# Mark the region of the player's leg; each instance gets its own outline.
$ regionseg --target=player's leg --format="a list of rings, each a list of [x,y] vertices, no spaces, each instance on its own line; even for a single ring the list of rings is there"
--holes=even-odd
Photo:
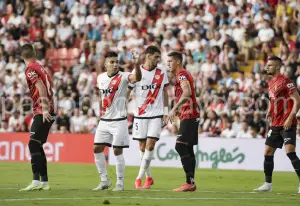
[[[150,173],[150,164],[153,158],[155,145],[160,136],[162,123],[162,118],[155,118],[153,119],[149,119],[147,122],[148,129],[147,132],[147,139],[146,143],[145,152],[142,159],[140,168],[139,173],[137,179],[141,179],[146,172],[147,175],[146,180],[144,185],[143,188],[145,189],[149,189],[154,183],[154,181]]]
[[[142,159],[140,168],[139,173],[137,177],[137,179],[142,179],[143,175],[148,171],[149,174],[147,175],[145,183],[143,187],[144,189],[148,189],[154,184],[154,180],[153,179],[150,175],[150,164],[153,158],[154,154],[154,148],[157,141],[158,140],[157,137],[148,137],[146,143],[145,153]]]
[[[300,180],[300,161],[296,153],[296,127],[293,127],[288,130],[282,132],[282,135],[284,139],[285,145],[286,153],[292,164],[294,168],[299,180]],[[298,192],[299,194],[300,192],[300,185],[299,183]]]
[[[180,187],[173,190],[174,191],[178,192],[187,191],[194,191],[196,190],[196,186],[194,181],[195,169],[195,157],[194,153],[193,148],[192,146],[197,143],[198,140],[197,135],[195,138],[195,133],[196,129],[198,132],[198,127],[199,121],[196,121],[196,119],[191,119],[187,120],[182,120],[180,124],[180,127],[178,137],[176,143],[175,148],[179,155],[181,159],[182,164],[186,177],[186,183],[184,184]]]
[[[41,144],[40,150],[41,154],[41,169],[40,173],[41,185],[43,190],[51,190],[51,187],[49,186],[48,179],[47,163],[47,159],[43,148]],[[44,143],[43,144],[47,142],[49,132],[52,125],[54,121],[50,121],[52,122],[47,122],[43,124],[47,124],[47,130],[44,131],[43,134],[44,135],[42,143]]]
[[[127,120],[123,120],[125,121],[119,121],[112,123],[111,131],[113,135],[113,142],[112,142],[115,158],[116,156],[116,174],[117,178],[116,187],[112,190],[115,191],[123,191],[124,189],[124,182],[125,164],[125,160],[123,154],[123,148],[128,148],[129,146],[129,142],[128,125]]]
[[[139,143],[140,153],[140,157],[141,163],[143,158],[143,157],[145,153],[146,145],[146,143],[147,139],[143,140],[140,140]],[[146,178],[147,178],[151,177],[150,168],[149,168],[148,169],[147,168],[145,172]]]
[[[40,190],[41,188],[40,180],[40,176],[42,160],[40,149],[42,145],[42,143],[40,135],[42,133],[38,132],[43,128],[43,123],[42,116],[40,115],[36,115],[32,124],[30,132],[30,139],[28,145],[31,156],[31,165],[33,177],[33,179],[32,183],[25,188],[24,188],[19,191],[25,191]]]
[[[116,157],[116,174],[117,178],[116,187],[112,190],[115,191],[123,191],[124,189],[124,182],[125,164],[125,160],[123,154],[123,148],[114,147],[114,154]]]
[[[264,154],[264,169],[265,179],[265,183],[259,187],[253,190],[256,191],[272,191],[272,177],[274,166],[274,155],[277,148],[282,148],[283,144],[283,140],[280,134],[280,132],[279,128],[271,128],[270,131],[269,130],[265,145],[266,143]]]
[[[97,129],[95,134],[94,143],[94,149],[93,147],[94,152],[94,156],[95,164],[100,175],[100,184],[95,188],[92,190],[104,190],[109,188],[112,184],[109,178],[108,177],[106,165],[106,161],[104,151],[106,146],[111,146],[112,140],[112,135],[107,131],[107,127],[108,127],[107,123],[105,122],[100,121]]]
[[[141,163],[142,165],[142,160],[144,156],[146,145],[147,135],[148,123],[148,119],[142,119],[136,118],[134,119],[133,130],[133,139],[139,141],[139,147],[141,159]],[[134,187],[137,189],[141,189],[142,188],[141,183],[142,185],[142,181],[141,178],[136,178]]]

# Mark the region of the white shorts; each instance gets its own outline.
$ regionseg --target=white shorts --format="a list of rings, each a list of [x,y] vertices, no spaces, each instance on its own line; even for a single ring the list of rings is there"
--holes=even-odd
[[[112,147],[110,146],[121,148],[128,148],[129,146],[129,142],[128,125],[127,118],[126,120],[116,121],[106,121],[100,120],[100,121],[97,128],[94,139],[94,144],[96,145],[103,144],[107,146]]]
[[[148,137],[153,138],[158,140],[160,138],[160,134],[162,129],[162,123],[163,121],[161,117],[150,119],[144,119],[136,118],[135,116],[132,131],[134,140],[144,140],[148,138]]]

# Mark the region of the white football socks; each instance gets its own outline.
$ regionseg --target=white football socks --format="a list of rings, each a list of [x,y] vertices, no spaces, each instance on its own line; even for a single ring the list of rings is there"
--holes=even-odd
[[[116,169],[117,181],[117,185],[122,185],[124,184],[124,180],[125,166],[125,162],[123,154],[116,156]]]
[[[144,174],[145,174],[145,172],[149,169],[150,163],[153,157],[154,150],[150,151],[149,150],[145,150],[145,153],[142,160],[140,168],[139,173],[136,179],[142,179]]]
[[[150,169],[150,165],[146,170],[145,172],[146,176],[147,177],[151,177]],[[144,154],[144,152],[140,151],[140,153],[141,161],[142,161]]]
[[[107,181],[108,179],[108,177],[106,167],[106,162],[104,152],[100,153],[94,153],[95,163],[98,171],[100,175],[101,181]]]
[[[32,184],[39,185],[40,183],[40,181],[38,180],[34,180],[33,179]]]

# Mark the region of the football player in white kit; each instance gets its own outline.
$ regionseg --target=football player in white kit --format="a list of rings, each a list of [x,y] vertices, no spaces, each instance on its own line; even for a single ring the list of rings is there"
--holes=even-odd
[[[161,59],[161,52],[156,46],[149,46],[145,52],[145,64],[141,65],[142,80],[135,84],[136,110],[134,115],[133,132],[133,139],[138,140],[139,142],[141,158],[141,164],[139,172],[135,182],[135,189],[149,189],[154,183],[149,170],[150,163],[153,158],[154,149],[156,141],[159,140],[162,127],[167,118],[168,112],[168,100],[167,87],[169,83],[168,80],[167,71],[157,66]],[[146,172],[146,180],[144,185],[142,188],[142,178]]]
[[[105,56],[105,61],[104,65],[107,72],[100,74],[97,79],[97,84],[100,90],[100,104],[101,118],[95,134],[94,143],[94,153],[95,163],[101,178],[100,184],[93,190],[101,190],[108,189],[112,184],[108,176],[106,168],[106,162],[104,152],[106,146],[113,147],[114,153],[116,157],[116,169],[117,181],[116,186],[112,191],[120,191],[124,190],[124,179],[125,161],[123,155],[123,148],[128,148],[129,146],[128,124],[127,119],[126,104],[128,84],[137,82],[141,80],[142,76],[140,68],[139,57],[137,53],[133,52],[133,59],[135,66],[135,73],[123,72],[119,71],[118,53],[113,52],[108,52]]]

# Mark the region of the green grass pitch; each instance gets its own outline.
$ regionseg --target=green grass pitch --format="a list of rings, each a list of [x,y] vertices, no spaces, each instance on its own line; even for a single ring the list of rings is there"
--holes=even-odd
[[[97,186],[99,182],[99,178],[94,165],[82,164],[49,164],[48,166],[50,183],[52,187],[51,191],[18,192],[18,189],[27,185],[31,180],[30,163],[8,163],[0,162],[0,205],[3,206],[56,205],[71,206],[80,205],[97,206],[105,204],[118,205],[164,206],[177,206],[220,205],[224,206],[245,205],[270,205],[274,206],[278,205],[300,205],[300,195],[297,194],[298,182],[297,177],[295,173],[281,172],[275,172],[273,180],[273,192],[261,193],[253,193],[253,189],[259,186],[263,183],[263,172],[245,171],[212,170],[202,169],[196,170],[196,181],[198,188],[196,192],[190,193],[178,193],[172,192],[172,189],[183,184],[185,179],[182,169],[168,168],[150,168],[156,184],[149,190],[136,191],[133,187],[134,181],[138,171],[138,167],[126,167],[125,186],[126,191],[121,192],[103,191],[91,191],[91,189]],[[115,183],[115,167],[109,167],[108,170],[111,180]]]

